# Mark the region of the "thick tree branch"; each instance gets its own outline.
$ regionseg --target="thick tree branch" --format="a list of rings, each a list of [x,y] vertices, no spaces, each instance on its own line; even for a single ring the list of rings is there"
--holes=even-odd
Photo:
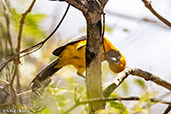
[[[101,50],[102,38],[101,15],[103,12],[104,7],[108,0],[67,0],[63,0],[65,1],[81,11],[84,15],[86,19],[87,25],[87,35],[86,54],[85,52],[86,60],[86,79],[87,95],[88,99],[95,98],[102,98],[103,94],[102,95],[102,91],[101,68]],[[90,103],[89,106],[90,111],[89,109],[90,114],[94,114],[97,110],[105,108],[102,105],[102,103]]]
[[[118,74],[114,80],[114,82],[107,87],[104,91],[103,94],[104,92],[104,97],[109,97],[112,92],[130,75],[132,75],[137,76],[143,78],[147,81],[149,81],[149,80],[167,89],[171,90],[171,83],[168,82],[164,80],[153,74],[146,71],[140,70],[142,69],[132,68],[128,68],[126,69],[122,72]]]
[[[161,21],[171,28],[171,22],[170,22],[159,14],[155,11],[151,5],[151,4],[152,3],[147,0],[142,0],[146,7],[147,8]]]
[[[85,15],[87,22],[87,37],[86,54],[86,81],[87,95],[88,99],[97,98],[102,98],[103,96],[102,92],[102,88],[101,69],[101,47],[102,39],[101,34],[102,36],[101,29],[101,14],[97,13],[93,14],[89,13],[87,14],[85,14]],[[90,113],[90,114],[94,114],[97,110],[102,109],[103,109],[101,103],[91,103],[90,105],[89,103]]]

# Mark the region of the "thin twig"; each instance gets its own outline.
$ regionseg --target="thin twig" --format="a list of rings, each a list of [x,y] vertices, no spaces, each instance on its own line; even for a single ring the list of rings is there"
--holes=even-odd
[[[117,16],[122,18],[131,20],[135,21],[148,22],[152,23],[161,27],[169,29],[167,28],[169,27],[167,27],[161,23],[155,20],[150,19],[145,17],[141,18],[140,18],[133,16],[121,13],[109,10],[105,10],[106,13],[112,16]]]
[[[5,14],[4,12],[6,21],[7,28],[7,32],[9,44],[10,46],[11,54],[13,54],[13,46],[11,38],[10,29],[10,14],[8,6],[5,0],[3,0],[3,4],[4,10]]]
[[[102,28],[103,26],[102,31],[102,42],[104,53],[104,55],[106,55],[106,51],[104,41],[105,28],[105,13],[102,14],[103,18],[103,23]]]
[[[2,109],[9,106],[14,105],[11,103],[3,103],[5,104],[0,104],[0,109]]]
[[[142,0],[146,7],[147,8],[161,21],[165,24],[171,28],[171,22],[170,22],[159,14],[159,13],[156,12],[151,5],[151,2],[147,0]]]
[[[37,0],[33,0],[31,4],[27,10],[23,13],[21,18],[19,28],[18,41],[16,50],[18,54],[20,52],[21,44],[21,39],[23,28],[24,22],[26,17],[28,13],[30,13],[36,1]],[[19,58],[18,57],[18,59],[19,59]]]
[[[163,114],[168,114],[171,110],[171,103],[166,109]]]
[[[88,11],[86,7],[87,3],[87,1],[84,1],[84,2],[80,0],[63,0],[65,1],[69,4],[75,7],[85,13],[89,12]]]
[[[171,95],[171,91],[168,92],[163,94],[157,97],[158,98],[164,98],[170,95]]]
[[[28,90],[17,94],[17,96],[19,96],[27,94],[32,92],[32,90]]]
[[[80,101],[76,103],[72,106],[70,107],[72,108],[70,108],[61,114],[67,114],[68,113],[80,105],[89,104],[87,103],[101,102],[115,101],[118,100],[120,101],[125,100],[125,101],[136,100],[136,101],[141,99],[138,97],[133,97],[135,96],[131,97],[121,97],[107,98],[101,98],[91,99],[83,101]],[[171,102],[160,100],[159,99],[151,98],[150,101],[156,103],[169,104],[170,106]]]
[[[13,85],[10,84],[9,86],[10,86],[12,98],[13,98],[13,103],[16,104],[18,103],[16,102],[20,99],[18,99],[16,90],[15,90]]]
[[[51,38],[51,36],[55,33],[62,23],[69,9],[70,5],[68,4],[67,8],[63,16],[60,21],[52,32],[42,41],[26,49],[25,49],[22,51],[16,54],[11,57],[6,61],[1,64],[0,69],[0,73],[6,65],[10,62],[13,61],[18,58],[19,53],[20,54],[20,58],[21,58],[30,54],[40,49],[46,42],[47,41]],[[24,55],[21,55],[22,54]]]
[[[0,78],[0,82],[2,82],[6,84],[7,86],[9,83],[9,82],[5,80],[1,79]]]
[[[109,0],[100,0],[98,1],[102,4],[101,5],[103,8],[103,10],[105,6],[108,1]]]
[[[103,94],[104,92],[104,97],[106,97],[110,96],[110,95],[123,81],[130,75],[138,76],[139,77],[143,78],[147,81],[149,81],[149,80],[169,90],[171,90],[171,83],[168,82],[164,80],[153,74],[146,71],[140,70],[142,69],[132,68],[128,68],[126,69],[122,72],[117,75],[113,83],[108,86],[104,91]]]
[[[16,93],[17,93],[13,86],[14,80],[17,75],[17,85],[19,89],[20,87],[19,74],[19,70],[18,66],[20,62],[20,54],[18,54],[17,56],[17,60],[16,58],[14,62],[15,63],[14,74],[13,72],[12,78],[10,84],[11,89],[13,94],[13,98],[15,99],[13,99],[16,104],[16,101],[18,101],[18,98]],[[19,28],[18,39],[17,43],[16,52],[19,53],[21,48],[21,39],[23,28],[24,22],[26,17],[28,13],[30,13],[36,1],[37,0],[33,0],[31,4],[27,10],[23,13],[21,18]]]

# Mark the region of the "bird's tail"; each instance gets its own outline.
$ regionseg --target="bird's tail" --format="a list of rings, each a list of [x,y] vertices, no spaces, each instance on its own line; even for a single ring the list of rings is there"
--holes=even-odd
[[[45,68],[32,80],[31,84],[32,90],[36,90],[35,89],[40,87],[41,82],[45,81],[45,80],[51,76],[61,68],[63,67],[57,68],[55,67],[58,63],[60,59],[59,57],[58,59]]]

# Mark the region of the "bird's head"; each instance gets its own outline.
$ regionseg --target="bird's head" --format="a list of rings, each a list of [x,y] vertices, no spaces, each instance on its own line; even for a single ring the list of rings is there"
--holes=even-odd
[[[118,51],[112,49],[110,50],[105,53],[104,52],[105,58],[107,61],[108,61],[110,69],[115,73],[118,73],[124,70],[126,66],[126,61],[124,56]]]

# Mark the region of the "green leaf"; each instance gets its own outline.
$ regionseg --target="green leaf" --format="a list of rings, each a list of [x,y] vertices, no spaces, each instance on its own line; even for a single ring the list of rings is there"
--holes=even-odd
[[[56,100],[58,104],[59,107],[63,107],[67,105],[69,101],[66,97],[65,95],[61,94],[56,96]]]
[[[145,93],[141,95],[140,100],[141,101],[149,103],[150,103],[154,104],[150,101],[150,99],[155,97],[156,93],[157,94],[159,93],[156,91],[152,91],[150,92],[146,91]]]
[[[75,85],[76,83],[74,78],[72,77],[68,77],[66,80],[68,84],[71,89],[75,89]]]
[[[40,113],[41,114],[52,114],[50,110],[47,108],[43,109]]]
[[[136,79],[134,80],[135,84],[136,84],[144,90],[146,89],[146,87],[145,82],[141,79]]]
[[[128,32],[130,31],[126,28],[124,28],[123,30],[124,32]]]
[[[27,14],[27,15],[24,21],[23,30],[23,35],[22,35],[24,40],[23,41],[25,42],[23,42],[26,46],[30,46],[36,43],[41,40],[45,37],[45,33],[44,31],[39,25],[41,22],[46,16],[45,14],[34,14],[31,13]],[[19,26],[20,25],[19,22],[20,21],[22,16],[13,8],[10,9],[11,15],[11,21],[13,25],[17,32],[18,32]]]
[[[109,33],[112,33],[112,27],[111,27],[108,25],[105,26],[105,31]]]
[[[89,109],[88,105],[85,105],[84,109],[88,114]]]
[[[129,85],[127,80],[126,80],[121,84],[121,88],[122,88],[125,95],[128,95],[129,93]]]
[[[69,103],[67,102],[69,101],[66,100],[58,102],[58,105],[61,107],[63,107],[67,105]]]
[[[113,93],[109,96],[113,98],[115,97],[118,97],[118,94],[114,93]]]
[[[56,98],[57,101],[61,101],[66,100],[66,97],[63,95],[57,95]]]
[[[125,107],[123,103],[119,102],[116,102],[112,101],[111,103],[110,101],[110,106],[113,107],[118,114],[128,114],[127,108]]]
[[[40,29],[39,24],[46,16],[43,14],[28,14],[25,20],[25,23],[24,28],[26,32],[27,33],[28,33],[36,37],[43,36],[45,35],[43,30]]]
[[[150,108],[154,103],[150,101],[150,98],[154,98],[154,96],[158,93],[155,91],[149,91],[151,92],[147,91],[145,93],[141,95],[140,100],[131,108],[131,112],[136,113],[141,113],[150,112],[149,108],[150,110]]]
[[[97,113],[94,114],[128,114],[127,108],[126,110],[125,110],[113,108],[108,108],[110,109],[101,109],[95,112]]]

